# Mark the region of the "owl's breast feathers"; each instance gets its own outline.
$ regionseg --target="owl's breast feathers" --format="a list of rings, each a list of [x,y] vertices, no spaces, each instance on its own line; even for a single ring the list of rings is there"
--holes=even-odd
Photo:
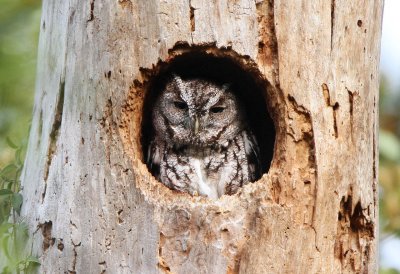
[[[260,175],[259,149],[255,138],[250,131],[243,130],[230,140],[224,145],[215,145],[204,147],[186,146],[176,147],[172,144],[156,139],[151,142],[148,149],[147,164],[151,172],[155,177],[169,188],[195,195],[200,195],[215,199],[225,194],[231,195],[237,192],[240,187],[248,182],[256,180]]]

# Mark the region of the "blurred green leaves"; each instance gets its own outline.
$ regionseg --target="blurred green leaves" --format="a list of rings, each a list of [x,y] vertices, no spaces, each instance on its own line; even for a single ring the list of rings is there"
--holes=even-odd
[[[379,164],[380,200],[380,233],[382,238],[392,235],[400,236],[400,90],[395,91],[391,90],[385,77],[382,76],[380,88],[380,123],[379,146],[380,166]]]
[[[28,230],[26,225],[22,223],[4,223],[0,225],[0,251],[3,253],[0,257],[0,267],[1,273],[37,273],[37,268],[40,264],[37,258],[29,255],[29,251],[26,250],[26,244],[29,240]]]
[[[28,132],[28,126],[31,118],[36,71],[36,63],[38,36],[40,25],[40,16],[41,0],[0,0],[0,138],[0,273],[31,273],[39,263],[36,258],[32,257],[27,246],[29,239],[27,226],[18,218],[24,197],[19,193],[20,187],[20,175],[23,167],[24,155],[24,149]]]
[[[400,162],[400,141],[398,137],[394,134],[389,131],[384,130],[382,129],[379,134],[379,146],[381,158],[382,161],[396,162]]]
[[[385,237],[386,236],[392,234],[400,236],[400,140],[394,133],[387,130],[381,129],[379,138],[380,156],[380,173],[379,177],[380,185],[380,223],[381,235]]]
[[[387,269],[381,269],[379,270],[379,274],[399,274],[399,271],[395,269],[391,268]]]
[[[0,109],[0,166],[12,158],[11,152],[5,141],[5,136],[10,136],[15,140],[20,140],[27,136],[27,129],[31,118],[35,78],[37,49],[40,20],[40,15],[41,1],[37,0],[0,0]]]
[[[14,150],[14,159],[7,165],[0,169],[0,269],[1,273],[27,273],[34,272],[39,263],[37,259],[31,256],[31,252],[27,246],[29,240],[28,227],[18,218],[23,201],[23,197],[20,193],[20,177],[23,167],[23,161],[25,148],[24,145],[17,145],[9,139],[6,140],[11,150]]]

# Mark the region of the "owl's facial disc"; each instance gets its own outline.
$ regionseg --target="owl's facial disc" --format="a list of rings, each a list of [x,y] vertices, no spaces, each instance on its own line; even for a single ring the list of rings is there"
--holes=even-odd
[[[228,90],[226,86],[221,86],[203,79],[184,80],[176,76],[167,85],[157,102],[157,106],[153,113],[153,123],[158,136],[165,139],[169,143],[179,146],[185,145],[186,146],[205,147],[219,145],[225,145],[243,128],[239,104],[234,94]]]

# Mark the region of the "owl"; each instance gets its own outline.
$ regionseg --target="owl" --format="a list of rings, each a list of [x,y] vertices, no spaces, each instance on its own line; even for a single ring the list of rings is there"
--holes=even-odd
[[[259,148],[254,135],[248,127],[243,106],[227,84],[221,85],[206,79],[184,79],[174,74],[167,83],[155,102],[152,112],[152,119],[153,135],[147,151],[147,164],[151,172],[158,180],[171,189],[195,195],[200,195],[215,199],[225,194],[231,195],[237,192],[240,187],[259,178],[261,170],[259,156]]]

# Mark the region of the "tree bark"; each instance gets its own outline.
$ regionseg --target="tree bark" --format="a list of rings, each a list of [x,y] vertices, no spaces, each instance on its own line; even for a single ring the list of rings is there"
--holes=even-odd
[[[377,118],[380,38],[383,1],[284,1],[248,0],[226,1],[184,0],[54,1],[43,1],[35,103],[27,156],[22,179],[24,201],[21,216],[28,224],[32,238],[32,249],[42,262],[40,273],[375,273],[377,269],[378,200],[377,195]],[[214,201],[169,190],[152,177],[142,160],[140,136],[146,82],[153,76],[148,72],[157,65],[190,50],[197,45],[211,55],[225,54],[253,62],[268,83],[267,102],[276,130],[274,157],[268,173],[255,183],[246,185],[238,194]]]

